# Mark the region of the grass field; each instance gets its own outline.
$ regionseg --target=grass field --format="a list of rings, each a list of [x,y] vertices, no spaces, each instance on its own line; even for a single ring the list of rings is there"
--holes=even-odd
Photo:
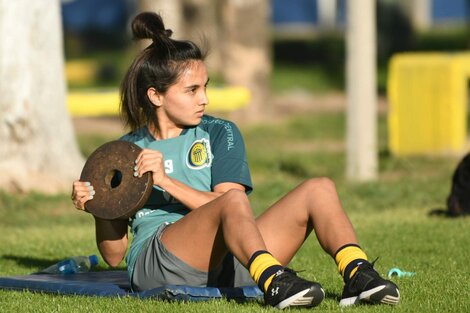
[[[328,295],[323,303],[313,310],[320,312],[470,312],[469,218],[452,219],[427,215],[431,210],[443,207],[450,187],[450,176],[459,159],[447,157],[430,157],[396,158],[389,155],[386,149],[386,129],[384,119],[380,119],[380,177],[376,182],[359,184],[347,181],[344,176],[345,159],[344,142],[344,116],[339,113],[319,113],[288,118],[272,124],[254,125],[242,128],[245,137],[255,188],[251,196],[254,210],[258,213],[291,188],[306,178],[316,176],[329,176],[335,180],[344,206],[356,227],[361,244],[371,259],[379,258],[375,268],[384,276],[391,267],[398,267],[406,271],[416,272],[416,276],[393,279],[401,288],[402,302],[396,307],[363,305],[342,310],[337,304],[343,287],[332,258],[324,254],[313,236],[309,239],[290,265],[297,270],[304,270],[301,276],[321,282]],[[38,194],[14,195],[0,193],[0,225],[3,236],[0,252],[0,276],[28,274],[69,256],[96,254],[92,217],[73,208],[68,194],[49,196]],[[173,303],[125,298],[106,299],[102,298],[48,295],[25,292],[0,291],[0,312],[7,312],[260,312],[275,311],[258,303],[238,304],[221,300],[205,303]],[[100,144],[114,138],[116,134],[82,134],[79,138],[81,148],[86,156]],[[107,269],[101,259],[99,270]]]

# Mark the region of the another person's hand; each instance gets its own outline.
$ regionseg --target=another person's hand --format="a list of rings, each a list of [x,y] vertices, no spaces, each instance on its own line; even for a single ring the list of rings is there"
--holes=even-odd
[[[159,186],[162,182],[167,176],[165,171],[164,162],[163,156],[161,152],[155,150],[149,149],[143,149],[135,161],[136,165],[134,169],[134,176],[142,177],[143,174],[147,172],[152,172],[153,184]]]
[[[73,186],[71,198],[76,209],[81,210],[85,210],[85,203],[89,200],[93,199],[93,197],[95,193],[93,186],[88,182],[83,182],[78,180],[73,182]]]

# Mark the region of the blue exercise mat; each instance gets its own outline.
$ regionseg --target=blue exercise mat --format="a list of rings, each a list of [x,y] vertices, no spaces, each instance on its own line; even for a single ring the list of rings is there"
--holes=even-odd
[[[262,293],[257,286],[251,286],[231,288],[199,287],[176,285],[168,285],[161,287],[140,292],[131,292],[126,271],[103,271],[62,275],[58,274],[34,274],[21,276],[5,277],[0,277],[0,289],[19,290],[26,290],[36,292],[42,292],[60,294],[92,296],[114,297],[119,296],[130,296],[142,298],[149,298],[166,300],[203,301],[220,298],[224,298],[239,301],[245,301],[260,300],[262,297]]]

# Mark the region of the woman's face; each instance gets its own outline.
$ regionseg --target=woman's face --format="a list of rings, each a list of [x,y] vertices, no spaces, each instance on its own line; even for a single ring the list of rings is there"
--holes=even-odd
[[[181,128],[188,126],[194,126],[199,124],[204,113],[205,107],[208,103],[208,99],[206,93],[206,88],[209,80],[207,70],[205,64],[201,61],[195,61],[190,63],[181,75],[178,81],[168,89],[166,93],[160,95],[161,105],[158,110],[159,125],[165,122]]]

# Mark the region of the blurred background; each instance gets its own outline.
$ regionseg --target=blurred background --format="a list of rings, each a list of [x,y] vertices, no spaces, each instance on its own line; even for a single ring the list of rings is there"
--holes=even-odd
[[[65,52],[67,61],[83,60],[83,65],[93,66],[92,70],[85,66],[81,70],[69,67],[67,74],[70,88],[97,86],[116,87],[134,54],[128,25],[133,16],[149,3],[164,16],[169,27],[174,29],[177,38],[193,38],[203,34],[210,40],[212,68],[213,74],[223,83],[218,52],[221,46],[217,42],[227,40],[222,36],[213,34],[224,30],[217,12],[220,1],[204,0],[173,0],[174,5],[160,4],[165,1],[107,0],[62,0],[62,20],[64,28]],[[268,17],[265,34],[273,68],[269,82],[272,90],[278,92],[301,90],[312,93],[321,93],[344,90],[345,47],[345,0],[269,0],[266,8]],[[424,1],[378,0],[377,5],[378,70],[378,89],[383,95],[386,90],[387,66],[391,56],[395,53],[409,51],[461,51],[469,48],[469,24],[470,1],[462,0],[428,0]],[[165,6],[181,9],[170,13],[165,11]]]
[[[217,112],[242,121],[271,119],[291,113],[315,110],[343,110],[347,106],[346,81],[347,51],[346,0],[272,0],[268,1],[160,0],[62,0],[62,16],[70,110],[74,116],[115,115],[117,110],[117,91],[120,81],[137,50],[145,46],[134,43],[129,32],[129,22],[139,11],[149,10],[161,13],[168,28],[173,29],[175,38],[189,38],[207,47],[210,53],[207,61],[211,77],[210,101],[208,112]],[[377,0],[375,4],[376,36],[374,45],[376,50],[376,77],[377,105],[379,114],[388,114],[389,145],[391,152],[397,155],[461,153],[468,147],[468,78],[470,74],[470,57],[465,54],[470,44],[470,0]],[[450,74],[454,67],[460,68],[461,73]],[[361,80],[364,74],[360,71],[354,76]]]

